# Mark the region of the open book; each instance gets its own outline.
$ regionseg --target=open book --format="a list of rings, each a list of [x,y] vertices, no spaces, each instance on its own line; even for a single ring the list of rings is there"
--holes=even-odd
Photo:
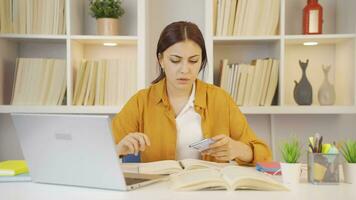
[[[167,160],[151,162],[143,163],[134,163],[136,164],[129,163],[123,164],[121,165],[124,171],[127,172],[133,172],[145,174],[171,174],[179,172],[184,170],[188,170],[206,168],[220,169],[226,166],[232,164],[226,163],[219,163],[206,161],[202,160],[192,159],[184,159],[179,161],[171,160]]]
[[[172,189],[179,190],[192,190],[215,189],[220,189],[235,190],[240,189],[263,190],[288,190],[288,188],[281,183],[271,177],[270,176],[257,171],[253,168],[249,167],[233,166],[227,166],[220,169],[207,168],[201,169],[189,170],[170,175]]]

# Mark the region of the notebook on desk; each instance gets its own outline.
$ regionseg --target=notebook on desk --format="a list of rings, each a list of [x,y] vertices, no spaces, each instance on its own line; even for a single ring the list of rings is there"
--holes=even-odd
[[[111,121],[108,116],[100,115],[65,115],[43,114],[11,114],[12,119],[26,160],[31,174],[32,181],[36,182],[100,188],[118,190],[131,190],[149,184],[156,182],[165,178],[164,176],[129,173],[123,173],[116,151],[114,142],[111,131]]]

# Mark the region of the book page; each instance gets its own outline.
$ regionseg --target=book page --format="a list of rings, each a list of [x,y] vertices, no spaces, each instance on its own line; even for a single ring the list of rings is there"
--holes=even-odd
[[[185,170],[199,169],[204,168],[222,169],[222,168],[231,164],[228,163],[220,163],[207,161],[195,159],[185,159],[180,161]]]
[[[187,170],[174,174],[170,175],[171,184],[171,188],[177,190],[190,190],[213,189],[224,189],[228,188],[227,184],[221,176],[219,170],[208,168],[203,169]]]
[[[161,161],[157,161],[153,162],[141,163],[139,165],[139,173],[146,174],[170,174],[182,171],[182,168],[179,162],[174,160],[165,160]]]
[[[230,188],[235,189],[244,189],[265,190],[288,190],[286,186],[270,177],[260,172],[256,171],[254,167],[231,166],[228,166],[221,170],[223,177],[230,186]]]

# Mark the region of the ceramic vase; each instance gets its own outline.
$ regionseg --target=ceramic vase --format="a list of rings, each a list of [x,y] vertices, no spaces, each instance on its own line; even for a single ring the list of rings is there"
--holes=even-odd
[[[333,105],[335,102],[335,92],[334,85],[331,84],[328,79],[328,74],[330,70],[331,66],[326,66],[322,65],[322,69],[324,73],[324,80],[321,86],[318,91],[318,98],[320,105]]]
[[[294,93],[294,97],[295,101],[298,105],[311,105],[312,103],[312,95],[313,97],[312,87],[306,75],[306,71],[308,64],[309,61],[308,58],[306,62],[301,62],[299,59],[299,64],[302,70],[302,76],[299,82],[295,81]]]

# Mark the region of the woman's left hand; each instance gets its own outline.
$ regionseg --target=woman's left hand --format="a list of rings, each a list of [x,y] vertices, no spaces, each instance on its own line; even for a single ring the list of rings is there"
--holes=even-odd
[[[246,153],[251,155],[247,157],[247,158],[251,157],[251,159],[247,159],[250,160],[252,159],[252,149],[247,145],[239,141],[234,140],[229,137],[229,136],[222,134],[215,136],[211,138],[216,142],[212,144],[211,144],[208,149],[202,152],[202,155],[209,155],[220,161],[228,161],[232,160],[236,158],[240,158],[242,154]]]

